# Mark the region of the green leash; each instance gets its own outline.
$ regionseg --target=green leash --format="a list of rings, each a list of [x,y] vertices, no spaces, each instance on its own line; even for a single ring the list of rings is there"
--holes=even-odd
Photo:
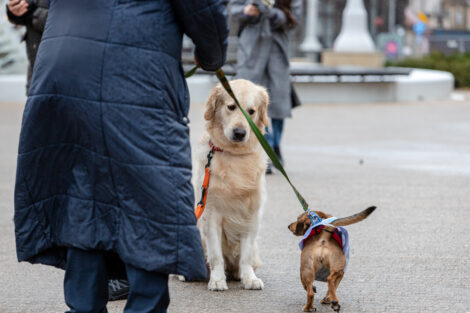
[[[304,211],[308,211],[308,204],[300,193],[292,183],[284,169],[270,145],[267,141],[264,136],[248,114],[240,104],[233,91],[221,67],[216,71],[216,75],[222,85],[227,92],[233,99],[238,107],[241,111],[247,120],[253,132],[257,138],[266,153],[276,167],[282,174],[286,179],[292,188],[304,210]],[[186,79],[195,73],[199,66],[197,65],[187,73],[185,75]]]

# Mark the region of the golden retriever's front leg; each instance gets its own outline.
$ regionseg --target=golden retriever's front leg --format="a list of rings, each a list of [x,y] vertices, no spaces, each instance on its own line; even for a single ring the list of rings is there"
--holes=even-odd
[[[255,274],[253,266],[257,260],[257,247],[255,241],[256,240],[257,228],[253,231],[245,235],[241,238],[240,247],[240,277],[245,289],[260,290],[264,288],[264,285],[261,279],[258,278]]]
[[[222,291],[228,289],[226,279],[222,249],[222,223],[221,219],[216,212],[211,212],[211,214],[207,214],[203,227],[206,250],[206,255],[210,270],[210,277],[208,285],[208,289],[214,291]]]

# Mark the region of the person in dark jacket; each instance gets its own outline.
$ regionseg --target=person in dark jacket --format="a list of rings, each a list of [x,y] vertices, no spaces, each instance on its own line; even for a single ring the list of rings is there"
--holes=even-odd
[[[28,2],[25,0],[10,0],[7,4],[7,15],[10,22],[16,25],[26,26],[26,32],[24,38],[26,45],[26,50],[29,63],[28,67],[26,92],[27,94],[29,88],[37,52],[48,15],[48,0],[32,0]],[[110,301],[124,299],[128,296],[129,286],[127,280],[123,279],[121,280],[110,280],[108,284],[108,295]]]
[[[170,273],[182,275],[191,280],[206,278],[206,270],[202,247],[194,213],[188,119],[189,95],[181,63],[182,37],[185,32],[195,43],[195,58],[203,69],[213,72],[225,63],[228,31],[225,2],[220,0],[165,0],[159,1],[51,0],[48,19],[37,56],[20,135],[15,192],[15,231],[18,260],[50,265],[65,269],[64,290],[66,302],[72,312],[106,312],[107,278],[121,278],[126,271],[130,286],[125,312],[165,312],[169,301],[167,281]]]
[[[28,2],[25,0],[10,0],[7,4],[7,15],[10,22],[16,25],[22,25],[26,26],[26,32],[24,38],[26,45],[26,50],[29,63],[27,75],[27,92],[29,88],[36,55],[44,29],[48,13],[48,0],[31,0]]]

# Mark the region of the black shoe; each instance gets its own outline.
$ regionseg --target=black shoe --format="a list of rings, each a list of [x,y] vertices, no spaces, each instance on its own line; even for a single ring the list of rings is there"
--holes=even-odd
[[[266,174],[268,174],[268,175],[273,173],[272,168],[272,163],[270,162],[269,161],[266,169]]]
[[[276,155],[282,166],[284,166],[284,164],[282,156],[280,151],[280,147],[274,147],[274,149],[273,149]]]
[[[108,301],[114,301],[119,300],[126,299],[129,293],[129,284],[127,280],[109,280],[108,283]]]

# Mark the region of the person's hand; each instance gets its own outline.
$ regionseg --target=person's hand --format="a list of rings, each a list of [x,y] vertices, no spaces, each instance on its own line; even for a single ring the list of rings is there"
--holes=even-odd
[[[244,7],[243,12],[245,15],[252,16],[257,16],[261,13],[260,12],[257,6],[251,4]]]
[[[14,15],[19,17],[20,16],[24,15],[28,10],[28,8],[29,4],[24,0],[10,0],[7,5],[10,12]]]

